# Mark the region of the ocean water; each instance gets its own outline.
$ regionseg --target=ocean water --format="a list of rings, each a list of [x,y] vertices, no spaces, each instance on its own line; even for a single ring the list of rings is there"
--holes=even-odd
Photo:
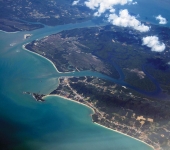
[[[22,49],[22,45],[38,38],[42,38],[50,34],[58,32],[64,29],[70,29],[78,27],[95,26],[94,22],[88,22],[86,23],[65,25],[52,28],[53,27],[47,27],[35,31],[29,32],[8,33],[0,32],[0,145],[2,150],[50,150],[96,150],[151,150],[152,148],[141,142],[119,133],[111,131],[93,123],[90,116],[92,112],[92,110],[85,106],[54,96],[47,97],[45,102],[43,103],[35,101],[30,95],[24,95],[23,92],[26,91],[47,94],[56,88],[58,84],[58,77],[68,75],[67,73],[58,73],[49,61],[39,56]],[[26,33],[34,34],[30,39],[24,40],[23,38]],[[84,74],[88,74],[91,72],[81,72]],[[11,43],[15,46],[10,46]],[[74,73],[70,74],[74,76]]]

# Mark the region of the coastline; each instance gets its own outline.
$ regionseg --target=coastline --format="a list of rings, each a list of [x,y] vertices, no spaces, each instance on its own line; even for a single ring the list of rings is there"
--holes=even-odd
[[[32,53],[41,57],[42,58],[46,59],[49,63],[50,62],[58,73],[72,73],[76,71],[68,72],[60,72],[52,61],[47,58],[46,57],[39,54],[35,52],[31,51],[25,48],[27,47],[24,47],[28,44],[30,43],[25,43],[27,44],[22,45],[22,48],[28,52]]]
[[[153,150],[157,150],[151,145],[150,145],[147,143],[141,140],[134,137],[133,137],[121,132],[107,127],[98,123],[94,122],[96,124],[102,127],[112,131],[116,132],[120,134],[122,134],[136,140],[143,143],[148,146],[152,148]]]
[[[92,113],[95,113],[94,109],[91,107],[85,104],[74,100],[69,98],[67,98],[63,96],[55,94],[49,94],[51,95],[47,95],[42,97],[43,99],[47,97],[54,96],[59,97],[63,99],[71,101],[78,104],[83,105],[89,108],[94,112]]]
[[[100,124],[96,122],[93,122],[95,124],[102,127],[107,129],[111,131],[113,131],[117,133],[121,134],[125,136],[127,136],[133,139],[143,143],[148,146],[154,150],[157,150],[151,145],[150,145],[147,143],[141,140],[131,136],[124,133],[110,128]],[[91,117],[94,113],[95,115],[95,110],[91,107],[85,104],[74,100],[69,98],[67,98],[63,96],[55,94],[50,94],[52,95],[47,95],[41,98],[43,98],[43,99],[51,96],[55,96],[61,98],[65,100],[71,101],[78,104],[83,105],[87,107],[93,111],[93,114],[92,112]],[[91,120],[93,121],[93,119]]]
[[[100,124],[96,122],[92,122],[95,123],[97,125],[98,125],[112,131],[119,133],[134,139],[143,143],[147,145],[153,149],[153,150],[157,150],[151,145],[150,145],[147,143],[141,140],[131,136],[124,133],[110,128]],[[95,110],[91,107],[85,104],[74,100],[69,98],[67,98],[63,96],[55,94],[50,94],[52,95],[47,95],[41,98],[45,98],[50,96],[54,96],[62,98],[66,100],[67,100],[77,103],[81,105],[83,105],[89,108],[93,111],[93,114],[91,114],[91,119],[92,117],[92,115],[95,114]],[[44,56],[41,55],[35,52],[29,50],[24,47],[29,43],[25,43],[27,44],[22,45],[22,48],[28,52],[35,54],[45,59],[50,62],[58,73],[71,73],[69,72],[62,72],[58,71],[58,70],[54,63],[50,60]],[[59,83],[60,81],[59,79],[63,77],[59,77],[58,79]],[[74,70],[73,72],[75,72]]]
[[[6,33],[9,34],[7,33],[12,34],[17,33],[21,31],[8,32],[3,30],[0,30],[0,32]]]
[[[72,73],[76,71],[68,72],[60,72],[52,61],[46,57],[39,54],[35,52],[31,51],[30,50],[26,48],[26,45],[30,43],[30,42],[27,43],[22,45],[22,48],[28,52],[32,53],[33,54],[37,55],[44,59],[45,59],[52,64],[55,69],[57,72],[58,73]],[[124,135],[136,140],[141,142],[145,144],[154,150],[157,150],[151,145],[150,145],[144,141],[141,140],[131,136],[119,131],[115,130],[103,125],[96,122],[94,122],[92,123],[96,123],[95,124],[110,130]],[[92,115],[95,114],[95,110],[91,107],[85,104],[69,98],[67,98],[63,96],[55,94],[50,94],[52,95],[47,95],[41,98],[45,98],[49,96],[54,96],[62,98],[66,100],[67,100],[77,103],[81,105],[83,105],[91,109],[93,112],[91,115],[92,122],[93,121]],[[62,78],[66,76],[62,76],[58,78],[59,84],[60,82],[60,78]],[[69,78],[71,77],[75,77],[73,76],[69,76]],[[37,38],[36,40],[38,40]]]

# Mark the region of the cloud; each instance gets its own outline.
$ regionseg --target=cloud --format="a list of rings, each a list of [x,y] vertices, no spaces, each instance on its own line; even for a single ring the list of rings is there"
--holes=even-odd
[[[108,10],[112,12],[113,12],[114,8],[112,8],[116,5],[124,5],[130,3],[132,3],[133,0],[87,0],[89,1],[85,1],[85,5],[91,9],[93,10],[97,10],[98,11],[94,13],[94,16],[99,16],[104,13]]]
[[[100,16],[104,13],[107,12],[107,14],[105,16],[110,23],[114,25],[124,27],[128,27],[132,28],[141,32],[145,32],[149,31],[151,27],[147,26],[136,19],[137,17],[130,15],[127,9],[121,10],[120,9],[118,16],[115,12],[114,6],[119,5],[126,5],[124,4],[134,5],[138,4],[135,0],[135,2],[132,0],[86,0],[84,3],[87,7],[95,11],[94,16]],[[142,39],[143,43],[143,45],[147,45],[146,46],[151,48],[152,51],[160,52],[164,51],[166,47],[165,44],[160,42],[157,36],[147,36]],[[167,20],[160,15],[159,15],[155,18],[160,21],[158,22],[161,24],[166,24],[167,22]],[[80,1],[78,0],[76,1],[74,1],[73,4],[76,4]]]
[[[72,5],[77,5],[78,4],[80,0],[77,0],[73,1]]]
[[[127,9],[123,9],[125,10],[120,10],[119,15],[119,16],[115,14],[110,14],[108,18],[108,21],[114,25],[124,27],[130,27],[141,32],[146,32],[150,30],[150,27],[147,26],[143,24],[139,21],[136,18],[136,17],[130,15]]]
[[[115,14],[115,11],[114,6],[117,5],[133,4],[133,5],[137,4],[137,2],[133,2],[133,0],[87,0],[89,1],[85,1],[85,5],[89,8],[93,10],[97,10],[94,14],[94,16],[100,16],[107,11],[111,12],[110,13],[109,15],[105,15],[105,16],[108,20],[108,21],[114,25],[125,27],[132,27],[132,28],[141,32],[146,32],[150,30],[150,27],[147,26],[143,24],[141,24],[141,22],[136,19],[136,17],[129,15],[128,9],[122,10],[119,12],[119,16]]]
[[[133,2],[133,0],[129,0],[129,4],[135,5],[139,3],[136,2]]]
[[[134,5],[139,4],[136,2],[131,3]]]
[[[167,24],[167,22],[166,18],[164,18],[160,15],[159,15],[155,17],[157,21],[158,20],[159,20],[159,24]]]
[[[151,48],[152,51],[159,52],[163,52],[164,51],[166,47],[165,44],[160,42],[157,36],[149,36],[145,37],[142,39],[143,43],[143,45],[147,45],[146,46]]]

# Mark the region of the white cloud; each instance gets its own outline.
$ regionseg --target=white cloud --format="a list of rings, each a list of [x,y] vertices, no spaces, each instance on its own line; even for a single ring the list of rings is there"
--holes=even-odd
[[[135,18],[137,17],[131,16],[128,11],[129,10],[122,10],[119,12],[119,16],[115,14],[115,11],[114,6],[117,5],[133,4],[133,5],[137,4],[137,2],[133,2],[133,0],[87,0],[86,2],[85,0],[85,5],[91,9],[97,11],[94,14],[94,16],[100,16],[107,11],[111,12],[109,13],[111,14],[104,16],[109,19],[107,20],[114,25],[125,27],[132,27],[132,28],[141,32],[145,32],[149,31],[150,27],[147,26],[143,24],[140,24],[142,23]]]
[[[72,5],[77,5],[78,4],[80,0],[77,0],[73,1]]]
[[[139,21],[136,18],[136,17],[130,15],[127,9],[123,9],[125,10],[120,10],[119,15],[119,16],[115,14],[110,14],[108,18],[108,21],[114,25],[119,26],[126,27],[130,27],[141,32],[146,32],[150,30],[150,27],[147,26],[143,24]]]
[[[166,18],[164,18],[160,15],[159,14],[156,18],[155,16],[156,20],[159,20],[159,24],[167,24],[167,22]]]
[[[85,5],[91,9],[93,10],[97,10],[94,15],[97,16],[99,16],[103,13],[105,13],[105,11],[110,10],[111,12],[115,9],[113,7],[116,5],[124,5],[130,3],[132,3],[133,0],[87,0],[89,1],[85,1]]]
[[[138,2],[133,2],[133,0],[129,0],[129,4],[136,5],[137,3]]]
[[[136,2],[131,3],[134,5],[139,4]]]
[[[111,10],[110,8],[110,13],[114,13],[115,11],[115,9],[113,7]]]
[[[146,32],[150,30],[150,27],[143,24],[138,20],[136,18],[138,17],[132,16],[130,15],[127,9],[121,10],[120,9],[119,14],[118,16],[115,12],[114,6],[119,5],[126,5],[124,4],[134,5],[138,4],[135,0],[135,2],[132,0],[86,0],[84,3],[87,7],[95,11],[94,16],[100,16],[107,11],[108,12],[110,12],[110,14],[106,14],[105,17],[109,20],[107,21],[111,23],[114,25],[124,27],[130,27],[141,32]],[[147,36],[142,39],[143,43],[143,45],[147,45],[146,46],[151,48],[152,51],[160,52],[164,51],[166,47],[165,44],[160,42],[157,36]],[[167,22],[167,20],[160,15],[159,15],[155,18],[161,22],[158,23],[162,24],[166,24]],[[73,5],[77,4],[80,1],[78,0],[77,0],[73,2]]]
[[[152,51],[159,52],[163,52],[164,51],[166,47],[165,44],[160,42],[157,36],[149,36],[145,37],[142,39],[143,43],[143,45],[147,45],[146,46],[151,48]]]

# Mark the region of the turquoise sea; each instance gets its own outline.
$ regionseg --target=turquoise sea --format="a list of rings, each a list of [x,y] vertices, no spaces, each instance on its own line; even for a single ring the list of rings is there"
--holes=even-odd
[[[98,74],[88,71],[77,73],[58,73],[51,63],[45,59],[35,54],[29,52],[22,49],[22,45],[36,39],[39,39],[54,33],[60,32],[62,30],[67,30],[75,28],[96,26],[95,22],[90,21],[85,23],[65,25],[54,27],[50,27],[46,26],[45,28],[29,32],[7,33],[0,31],[0,145],[2,150],[78,150],[151,150],[153,149],[141,142],[119,133],[110,130],[93,123],[92,123],[90,115],[93,111],[85,106],[54,96],[47,97],[45,102],[43,103],[35,101],[31,96],[23,94],[23,91],[36,92],[47,94],[54,90],[58,84],[58,78],[61,76],[71,76],[94,75],[99,76]],[[33,35],[31,38],[24,40],[24,34],[28,33]],[[161,12],[167,16],[166,9]],[[155,7],[158,6],[157,1],[151,0],[155,2]],[[143,4],[144,0],[137,0]],[[147,9],[149,12],[149,5]],[[11,43],[14,46],[10,46]],[[160,0],[161,6],[162,4]]]

